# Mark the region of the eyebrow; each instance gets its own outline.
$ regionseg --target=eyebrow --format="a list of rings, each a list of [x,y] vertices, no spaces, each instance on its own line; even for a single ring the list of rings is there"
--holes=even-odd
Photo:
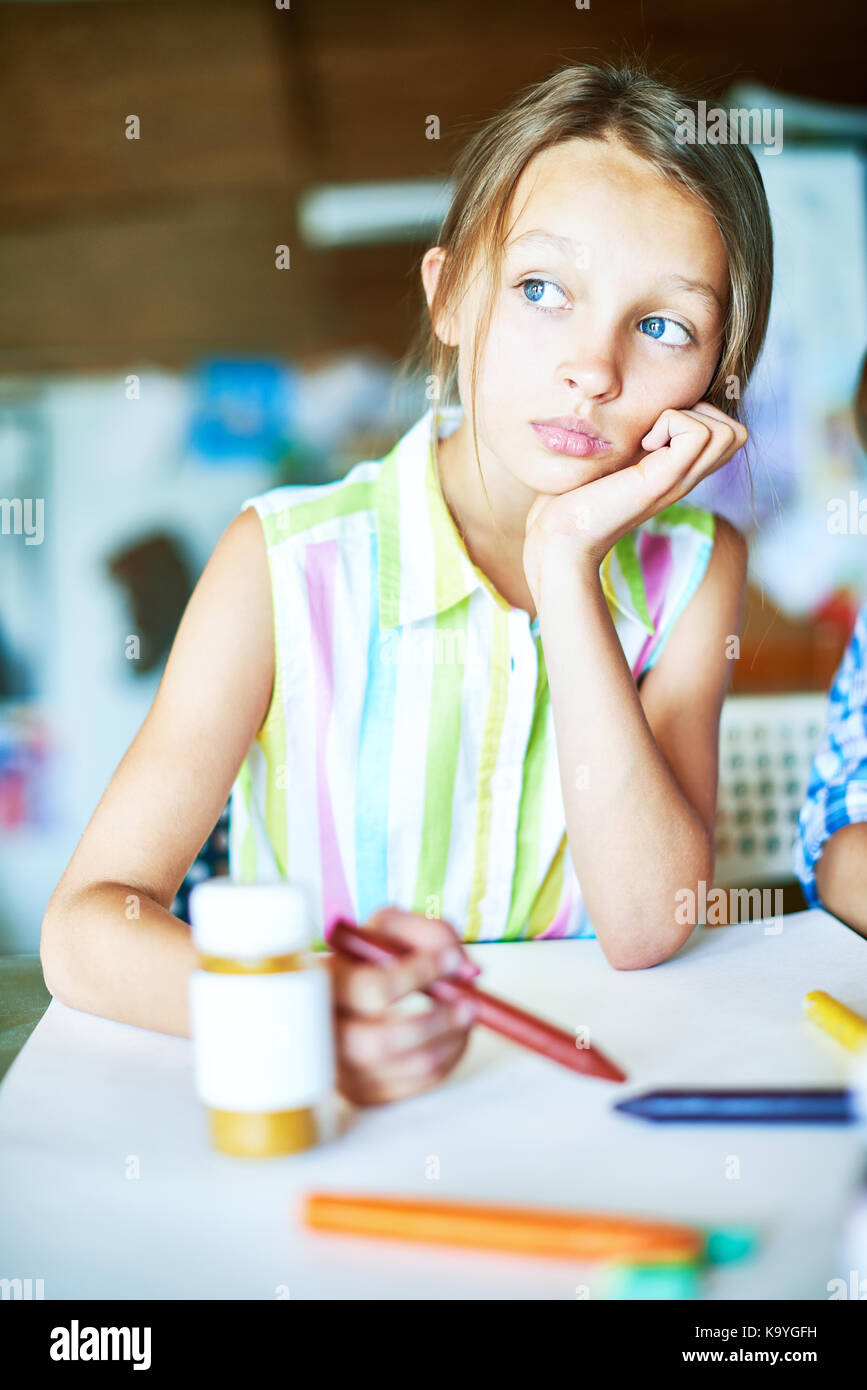
[[[506,250],[514,249],[529,241],[547,245],[562,253],[573,257],[583,248],[583,244],[576,239],[540,229],[531,229],[506,246]],[[669,288],[698,294],[716,308],[723,310],[723,305],[714,287],[707,281],[700,279],[694,279],[674,273],[662,278],[655,287],[661,289]]]

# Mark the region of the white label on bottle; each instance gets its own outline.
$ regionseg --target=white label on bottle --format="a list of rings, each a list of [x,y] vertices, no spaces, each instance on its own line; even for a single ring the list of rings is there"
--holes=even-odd
[[[326,1095],[334,1083],[334,1054],[329,977],[321,967],[301,971],[245,976],[197,970],[191,974],[189,992],[190,1020],[194,1051],[196,1093],[205,1104],[216,1109],[241,1112],[270,1112],[309,1106]]]

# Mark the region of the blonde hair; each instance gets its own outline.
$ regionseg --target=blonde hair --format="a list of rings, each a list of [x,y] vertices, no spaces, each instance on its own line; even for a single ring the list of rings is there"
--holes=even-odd
[[[454,194],[436,243],[447,251],[430,308],[424,306],[421,329],[401,365],[401,376],[419,367],[433,378],[438,401],[447,404],[457,383],[458,349],[439,340],[433,324],[447,321],[468,289],[469,273],[478,261],[486,275],[486,295],[474,334],[471,391],[474,450],[481,475],[476,424],[476,400],[480,353],[488,333],[500,278],[509,206],[522,171],[537,153],[573,139],[617,139],[675,186],[696,196],[714,217],[728,256],[729,302],[716,371],[704,398],[737,420],[742,421],[740,394],[730,399],[726,387],[733,378],[743,393],[765,340],[772,291],[773,247],[770,214],[756,159],[745,144],[678,143],[674,135],[687,110],[697,122],[699,97],[683,93],[652,75],[638,59],[623,64],[569,65],[520,93],[509,106],[478,129],[458,157],[454,170]]]

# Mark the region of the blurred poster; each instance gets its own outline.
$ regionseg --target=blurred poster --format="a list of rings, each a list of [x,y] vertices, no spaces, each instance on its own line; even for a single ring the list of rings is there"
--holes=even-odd
[[[865,206],[867,159],[854,148],[785,146],[777,156],[756,153],[770,204],[775,238],[775,282],[767,342],[745,397],[751,431],[748,447],[756,504],[751,511],[749,481],[742,454],[694,491],[695,500],[724,514],[751,536],[751,575],[790,616],[808,616],[832,592],[843,587],[867,594],[867,514],[860,531],[857,522],[857,498],[867,502],[867,459],[855,433],[852,403],[867,344],[867,210]]]
[[[41,413],[36,399],[12,395],[0,400],[0,829],[46,826],[50,820],[48,770],[50,737],[46,715],[40,704],[45,687],[46,633],[50,631],[46,533],[46,454]]]

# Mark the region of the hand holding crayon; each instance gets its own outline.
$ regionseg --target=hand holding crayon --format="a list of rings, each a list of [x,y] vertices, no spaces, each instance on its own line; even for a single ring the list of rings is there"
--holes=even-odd
[[[407,948],[402,956],[389,955],[381,964],[335,949],[327,964],[331,970],[338,1092],[357,1106],[385,1104],[421,1093],[442,1081],[459,1061],[467,1045],[474,1014],[473,1004],[450,993],[445,999],[435,995],[428,1011],[410,1014],[397,1010],[399,1001],[445,977],[460,973],[471,979],[479,973],[450,923],[394,908],[382,908],[369,919],[373,927],[387,928],[390,937]],[[337,946],[328,932],[329,945]]]
[[[617,1082],[626,1081],[625,1073],[594,1046],[579,1047],[574,1036],[553,1024],[492,995],[482,992],[462,978],[452,976],[416,986],[433,998],[448,1003],[465,1002],[473,1011],[475,1019],[510,1039],[574,1071]],[[330,940],[338,953],[354,959],[387,966],[398,960],[411,958],[414,946],[374,930],[362,931],[342,918],[332,929]]]

